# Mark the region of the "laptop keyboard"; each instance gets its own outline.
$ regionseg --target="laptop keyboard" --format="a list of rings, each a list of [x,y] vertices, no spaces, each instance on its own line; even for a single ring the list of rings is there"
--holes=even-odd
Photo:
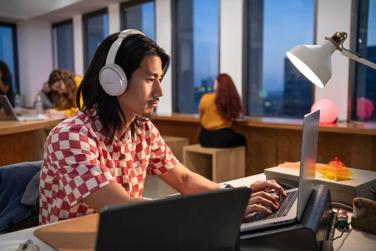
[[[294,203],[295,199],[297,198],[298,192],[299,191],[295,190],[286,193],[286,197],[280,201],[279,200],[280,206],[280,207],[277,211],[272,213],[273,214],[266,215],[261,213],[257,213],[245,219],[244,222],[254,222],[256,221],[270,219],[279,217],[284,216],[286,216],[290,209]]]

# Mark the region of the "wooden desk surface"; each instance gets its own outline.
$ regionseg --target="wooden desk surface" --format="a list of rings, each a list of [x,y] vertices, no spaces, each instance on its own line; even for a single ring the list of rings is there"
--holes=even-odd
[[[5,135],[14,134],[24,132],[32,131],[41,129],[50,128],[55,126],[63,120],[60,118],[49,118],[45,120],[35,121],[14,121],[4,120],[0,121],[0,136]]]

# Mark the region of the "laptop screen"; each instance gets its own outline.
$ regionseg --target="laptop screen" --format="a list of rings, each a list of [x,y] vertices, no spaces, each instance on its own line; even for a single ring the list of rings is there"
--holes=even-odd
[[[303,124],[301,153],[299,186],[298,195],[297,220],[300,221],[305,207],[307,202],[314,187],[315,171],[316,161],[317,155],[318,137],[319,127],[320,109],[304,116]]]
[[[0,95],[0,106],[4,109],[5,113],[9,119],[17,120],[17,117],[9,100],[7,96],[5,95]]]
[[[243,187],[242,188],[226,189],[193,195],[169,197],[165,199],[155,200],[132,204],[109,207],[100,212],[100,219],[96,246],[96,250],[218,250],[235,250],[236,245],[239,235],[240,225],[243,219],[246,205],[248,201],[250,193],[250,189]]]

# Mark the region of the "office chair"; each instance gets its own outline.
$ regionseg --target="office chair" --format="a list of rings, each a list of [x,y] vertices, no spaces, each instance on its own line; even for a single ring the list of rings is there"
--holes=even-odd
[[[35,161],[33,162],[24,162],[0,167],[0,233],[9,232],[33,226],[38,225],[38,218],[39,204],[37,199],[39,194],[38,190],[34,189],[26,189],[30,183],[34,183],[34,187],[39,185],[39,172],[41,168],[42,161]]]

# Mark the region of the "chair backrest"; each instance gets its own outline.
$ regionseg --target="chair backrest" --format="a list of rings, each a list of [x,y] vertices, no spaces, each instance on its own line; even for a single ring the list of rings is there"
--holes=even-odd
[[[20,202],[30,181],[40,170],[42,161],[36,161],[34,162],[24,162],[0,167],[0,231],[3,231],[14,225],[30,216],[32,212],[34,207],[25,205]]]

